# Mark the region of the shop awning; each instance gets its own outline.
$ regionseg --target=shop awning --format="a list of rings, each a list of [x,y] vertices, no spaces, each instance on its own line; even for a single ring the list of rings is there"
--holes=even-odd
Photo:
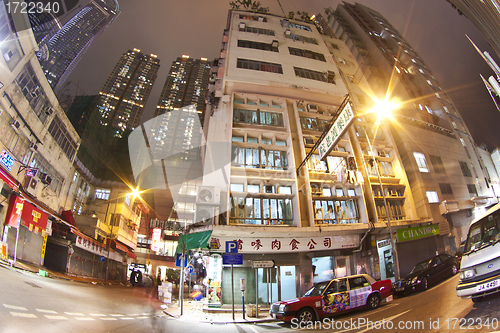
[[[114,240],[113,241],[113,242],[115,246],[116,249],[121,251],[125,253],[128,253],[129,251],[129,249],[125,246]]]
[[[75,220],[73,214],[71,210],[61,211],[61,219],[67,222],[73,226],[73,227],[77,228]]]
[[[133,252],[129,251],[127,252],[127,256],[133,259],[137,259],[137,255]]]
[[[0,168],[0,179],[1,179],[10,187],[15,191],[17,191],[19,187],[18,184],[18,182],[7,172],[2,169],[4,168]]]
[[[212,233],[212,230],[207,231],[188,234],[179,236],[178,245],[175,253],[182,253],[183,247],[185,243],[185,251],[192,250],[190,249],[204,248],[206,249]]]

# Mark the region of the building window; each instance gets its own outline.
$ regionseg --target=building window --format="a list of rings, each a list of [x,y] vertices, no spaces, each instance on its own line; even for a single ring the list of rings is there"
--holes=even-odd
[[[426,159],[424,154],[417,152],[415,152],[413,153],[418,166],[420,172],[429,172],[429,170],[426,163]]]
[[[275,52],[279,52],[278,47],[273,47],[272,44],[265,43],[252,41],[244,40],[238,40],[238,47],[242,47],[246,48],[257,49],[262,50]],[[246,103],[249,104],[251,103]]]
[[[436,191],[426,191],[426,195],[428,199],[429,203],[439,203],[439,200],[438,195]]]
[[[33,110],[43,124],[47,120],[48,116],[53,113],[52,106],[49,101],[30,63],[27,63],[19,74],[16,78],[16,82]]]
[[[474,184],[467,184],[468,191],[469,193],[475,195],[475,196],[479,195],[477,193],[476,185]]]
[[[237,61],[237,68],[249,69],[253,70],[269,72],[283,74],[282,66],[279,64],[271,63],[260,61],[251,60],[238,58]]]
[[[328,199],[326,200],[313,200],[315,224],[340,224],[359,223],[359,216],[358,211],[357,204],[355,199],[339,200]]]
[[[245,25],[245,27],[241,27],[240,25],[239,31],[242,32],[247,32],[256,34],[260,34],[272,36],[275,36],[275,32],[272,30],[259,28],[253,27],[249,27]]]
[[[287,170],[288,166],[287,159],[287,152],[285,151],[263,149],[261,148],[245,148],[237,146],[233,146],[232,151],[232,165],[238,167],[283,170]]]
[[[230,224],[243,224],[266,225],[293,225],[293,217],[292,200],[285,198],[268,198],[264,196],[260,197],[239,197],[231,196],[230,199],[231,204],[230,219]]]
[[[333,72],[327,72],[327,73],[296,67],[294,67],[295,75],[298,77],[315,80],[327,83],[335,84],[334,76],[335,78],[335,76]]]
[[[463,176],[468,177],[472,177],[472,176],[471,172],[466,162],[460,161],[459,160],[459,164],[463,174]]]
[[[438,156],[429,155],[431,162],[432,166],[433,164],[434,171],[435,173],[439,173],[444,174],[445,172],[443,164],[441,158]]]
[[[51,182],[48,186],[53,192],[59,195],[65,178],[59,173],[55,169],[39,152],[36,152],[29,166],[32,168],[38,168],[38,174],[43,173],[48,174],[51,178]]]
[[[289,47],[289,53],[292,55],[308,58],[326,62],[324,55],[319,53],[308,50],[301,49]]]
[[[448,183],[439,183],[441,193],[444,194],[453,194],[451,187],[452,186]]]
[[[98,199],[104,200],[108,200],[110,195],[110,190],[106,189],[96,189],[95,194],[95,198]]]
[[[391,213],[391,220],[403,220],[406,218],[405,213],[404,205],[404,201],[389,200],[387,203],[388,208]],[[383,220],[387,220],[387,215],[385,207],[383,200],[377,200],[375,204],[376,205],[377,215],[379,219]]]
[[[285,38],[291,39],[295,41],[300,41],[306,43],[318,45],[318,43],[316,39],[314,38],[304,36],[296,34],[290,33],[285,33]]]
[[[74,140],[70,137],[65,125],[61,121],[56,115],[49,127],[48,131],[69,159],[72,160],[75,155],[76,149],[76,144]]]
[[[251,20],[256,21],[267,22],[267,18],[263,16],[259,16],[249,15],[240,14],[239,17],[240,19]]]
[[[327,120],[322,119],[318,118],[302,117],[300,117],[301,128],[304,130],[312,130],[319,131],[323,132],[327,127],[330,122]]]
[[[231,183],[230,186],[230,191],[235,192],[244,192],[244,186],[243,184],[239,184]]]
[[[294,28],[303,30],[308,31],[312,31],[310,27],[308,26],[303,25],[296,23],[291,22],[288,20],[280,20],[281,26]]]
[[[255,110],[243,109],[233,109],[233,122],[237,123],[239,122],[244,123],[248,123],[258,125],[273,126],[280,127],[284,127],[283,114],[274,112],[260,111],[259,109]]]

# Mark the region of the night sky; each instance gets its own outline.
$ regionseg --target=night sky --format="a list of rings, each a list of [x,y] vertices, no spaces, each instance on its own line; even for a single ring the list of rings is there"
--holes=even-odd
[[[152,116],[172,61],[184,54],[194,58],[206,57],[211,60],[219,56],[223,31],[226,25],[230,0],[119,0],[121,14],[89,49],[68,79],[71,93],[75,93],[78,86],[85,94],[97,94],[120,56],[129,49],[137,48],[146,54],[156,54],[160,60],[161,66],[141,121],[148,121]],[[477,28],[467,19],[455,10],[444,0],[360,0],[359,2],[378,11],[404,36],[415,51],[419,54],[440,84],[443,90],[447,91],[463,117],[477,144],[486,143],[490,151],[496,147],[500,147],[500,136],[499,131],[500,115],[480,78],[479,73],[486,78],[494,74],[466,38],[465,33],[484,51],[488,51],[500,65],[499,57],[489,46]],[[322,13],[325,7],[337,8],[338,0],[280,0],[285,14],[291,11],[307,11],[310,15]],[[283,15],[277,0],[261,0],[261,6],[270,7],[270,13]]]

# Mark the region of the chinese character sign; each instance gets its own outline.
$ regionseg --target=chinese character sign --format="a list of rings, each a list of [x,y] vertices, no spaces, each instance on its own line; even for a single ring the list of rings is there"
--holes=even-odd
[[[359,235],[346,235],[344,236],[325,236],[303,237],[271,237],[267,238],[259,237],[242,237],[237,239],[239,247],[238,252],[241,253],[268,253],[299,252],[315,250],[329,250],[359,247]],[[221,236],[216,238],[218,242],[223,243],[227,241],[235,241],[232,237]],[[215,249],[212,248],[212,251],[223,252],[223,248]]]
[[[323,159],[324,156],[329,153],[347,129],[349,125],[352,121],[354,117],[354,114],[350,103],[348,102],[341,112],[340,114],[331,127],[328,132],[324,139],[320,142],[318,149],[320,155],[320,159]]]

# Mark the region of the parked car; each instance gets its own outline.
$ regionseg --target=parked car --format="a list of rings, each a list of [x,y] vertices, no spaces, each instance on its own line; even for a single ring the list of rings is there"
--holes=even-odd
[[[365,274],[359,274],[317,283],[300,298],[287,301],[274,302],[270,310],[270,315],[274,318],[288,322],[295,318],[300,322],[310,322],[334,314],[357,308],[365,307],[369,309],[375,309],[383,302],[387,302],[392,301],[391,280],[387,280],[377,281],[370,276]]]
[[[403,294],[413,292],[417,290],[427,290],[430,285],[436,284],[458,273],[459,263],[456,257],[453,257],[447,254],[441,254],[418,263],[413,268],[406,277],[393,283],[393,290],[395,295],[402,296]]]
[[[483,215],[476,219],[471,224],[461,261],[460,279],[456,289],[457,296],[464,298],[472,298],[473,302],[481,301],[484,296],[495,293],[500,292],[500,203],[490,209]]]

